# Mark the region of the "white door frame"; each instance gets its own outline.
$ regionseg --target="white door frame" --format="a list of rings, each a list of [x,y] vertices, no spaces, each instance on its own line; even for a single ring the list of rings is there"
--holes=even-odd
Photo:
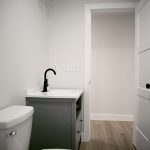
[[[113,10],[122,9],[135,9],[137,5],[137,2],[123,2],[119,3],[105,3],[87,4],[85,6],[85,71],[84,80],[85,78],[84,87],[84,132],[82,136],[82,140],[85,141],[89,141],[90,139],[90,94],[91,88],[90,90],[91,72],[91,11],[94,10],[109,10],[109,11],[113,9]]]

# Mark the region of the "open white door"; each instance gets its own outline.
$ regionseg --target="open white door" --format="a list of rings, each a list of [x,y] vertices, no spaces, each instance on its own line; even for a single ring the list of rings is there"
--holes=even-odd
[[[137,65],[137,91],[136,110],[135,119],[134,138],[134,143],[137,149],[138,150],[150,150],[150,0],[141,0],[139,3],[138,7],[136,9],[136,47]]]

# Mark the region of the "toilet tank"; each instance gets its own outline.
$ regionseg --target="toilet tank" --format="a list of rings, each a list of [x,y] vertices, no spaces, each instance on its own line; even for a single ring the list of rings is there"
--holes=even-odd
[[[32,125],[32,121],[33,111],[34,113],[33,107],[27,106],[11,106],[4,109],[0,110],[0,150],[28,150],[30,139]]]

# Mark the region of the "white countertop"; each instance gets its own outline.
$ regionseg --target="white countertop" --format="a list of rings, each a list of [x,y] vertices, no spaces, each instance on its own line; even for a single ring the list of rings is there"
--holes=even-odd
[[[30,97],[45,98],[73,98],[78,99],[81,95],[83,93],[83,89],[50,89],[48,92],[34,91],[27,92],[27,93],[26,97]]]

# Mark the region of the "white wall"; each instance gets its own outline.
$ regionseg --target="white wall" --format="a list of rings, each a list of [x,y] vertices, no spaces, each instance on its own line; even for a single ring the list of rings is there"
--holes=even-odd
[[[40,0],[1,0],[0,3],[0,108],[2,108],[12,104],[25,104],[25,89],[38,86],[41,86],[41,79],[43,79],[43,73],[46,67],[48,60],[48,15],[47,6]]]
[[[50,66],[54,67],[54,69],[56,65],[57,74],[58,73],[56,77],[50,76],[51,86],[52,87],[61,87],[70,88],[68,87],[77,88],[82,87],[83,89],[84,81],[84,29],[85,14],[84,9],[85,4],[90,3],[97,3],[101,2],[106,3],[106,0],[55,0],[51,2],[50,13],[50,52],[49,56],[50,56],[49,62]],[[67,69],[69,67],[75,68],[76,72],[68,72]],[[107,2],[123,2],[122,0],[108,0]],[[127,2],[127,0],[124,1]]]
[[[134,56],[134,47],[135,21],[135,17],[133,12],[123,12],[119,13],[117,12],[109,13],[111,12],[100,13],[96,12],[92,14],[92,30],[91,28],[92,36],[92,62],[91,95],[91,118],[94,119],[101,118],[105,119],[105,116],[110,115],[110,113],[113,118],[115,115],[115,119],[121,115],[133,115],[134,111],[135,89],[135,79]]]
[[[101,2],[106,3],[106,0],[1,0],[0,3],[0,72],[0,108],[2,108],[12,104],[25,104],[25,89],[32,87],[41,86],[43,77],[43,73],[48,65],[53,67],[56,66],[57,76],[49,75],[50,79],[49,83],[51,87],[83,87],[84,83],[84,34],[85,26],[84,9],[85,4],[90,3],[97,3]],[[107,0],[107,2],[121,2],[136,1],[138,0]],[[49,9],[50,20],[48,25],[47,7],[43,4],[45,3],[50,4]],[[68,68],[75,70],[78,72],[67,72]],[[48,41],[48,28],[50,29],[49,32],[50,37]],[[50,49],[48,51],[48,42]]]
[[[85,30],[85,4],[101,3],[118,2],[136,2],[139,0],[84,0],[54,0],[51,2],[50,9],[50,25],[49,23],[50,31],[50,40],[49,45],[50,43],[49,64],[50,66],[56,68],[57,74],[55,78],[53,75],[49,76],[50,80],[50,86],[56,88],[61,88],[59,87],[68,88],[84,88],[84,71],[85,45],[85,36],[84,38]],[[89,103],[88,99],[84,99],[84,132],[85,136],[84,137],[87,142],[89,139]],[[77,72],[66,72],[67,65],[71,66],[77,70]]]

